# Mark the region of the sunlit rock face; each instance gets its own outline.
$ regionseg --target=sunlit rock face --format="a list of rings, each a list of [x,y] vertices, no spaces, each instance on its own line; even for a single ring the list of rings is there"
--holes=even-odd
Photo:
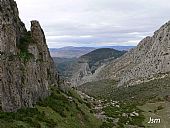
[[[72,84],[79,85],[89,82],[93,81],[97,81],[105,79],[110,79],[118,81],[118,86],[129,86],[134,85],[145,82],[155,79],[165,77],[170,71],[170,21],[165,24],[158,30],[156,31],[152,37],[147,37],[143,39],[143,40],[139,42],[138,46],[130,50],[122,56],[118,58],[113,60],[107,64],[102,66],[95,71],[95,73],[91,74],[88,73],[88,68],[85,64],[81,67],[78,75],[73,76],[74,78],[72,82]],[[82,75],[79,74],[81,73]]]
[[[23,22],[20,20],[17,6],[15,0],[0,0],[0,98],[2,110],[10,112],[25,107],[32,107],[39,99],[43,99],[49,95],[49,90],[48,92],[50,86],[57,86],[58,80],[58,75],[55,71],[53,61],[49,53],[45,38],[44,33],[38,21],[31,21],[31,31],[27,31]]]
[[[170,21],[169,21],[160,28],[160,29],[156,31],[152,37],[147,37],[142,40],[138,45],[137,47],[132,49],[121,57],[113,61],[108,65],[102,68],[96,75],[93,79],[93,80],[106,79],[113,79],[118,80],[119,86],[123,85],[128,86],[141,83],[156,78],[161,77],[159,78],[165,77],[166,74],[170,72]]]

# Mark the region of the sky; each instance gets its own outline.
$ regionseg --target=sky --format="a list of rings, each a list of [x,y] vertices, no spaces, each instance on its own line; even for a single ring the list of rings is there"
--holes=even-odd
[[[57,48],[67,46],[74,46],[78,47],[83,46],[89,47],[104,46],[123,46],[121,45],[130,46],[134,46],[138,44],[140,40],[147,36],[152,36],[154,31],[160,28],[159,27],[165,23],[170,20],[170,0],[16,0],[20,13],[20,17],[25,24],[28,30],[30,29],[30,20],[38,20],[40,23],[46,35],[47,43],[50,48]]]

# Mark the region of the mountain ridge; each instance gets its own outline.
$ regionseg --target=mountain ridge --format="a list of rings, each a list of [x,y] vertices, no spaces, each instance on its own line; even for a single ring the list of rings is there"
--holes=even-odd
[[[127,86],[141,83],[146,81],[149,79],[153,78],[157,74],[165,74],[169,72],[170,68],[170,62],[169,64],[170,58],[170,54],[169,56],[170,50],[170,43],[169,39],[170,35],[170,21],[165,24],[158,30],[156,31],[152,37],[149,37],[149,36],[145,38],[141,41],[140,42],[137,47],[132,49],[119,58],[118,58],[114,60],[110,63],[104,66],[90,77],[91,78],[86,78],[90,81],[96,81],[104,79],[112,79],[120,82],[117,84],[120,86],[125,85]]]
[[[136,47],[134,46],[110,46],[94,47],[81,47],[67,46],[69,47],[55,48],[51,48],[49,49],[52,57],[68,58],[77,58],[92,51],[96,49],[105,48],[109,48],[114,49],[120,51],[129,51],[130,49]]]

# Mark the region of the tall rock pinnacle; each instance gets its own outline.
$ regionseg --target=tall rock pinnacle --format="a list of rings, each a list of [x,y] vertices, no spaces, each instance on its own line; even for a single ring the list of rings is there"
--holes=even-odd
[[[15,111],[23,107],[32,107],[39,99],[43,99],[49,95],[49,86],[57,85],[58,78],[58,74],[56,74],[53,62],[48,50],[44,33],[38,21],[31,21],[31,31],[27,31],[24,24],[20,19],[16,3],[14,0],[0,0],[0,100],[1,106],[3,111],[9,111],[7,112]]]

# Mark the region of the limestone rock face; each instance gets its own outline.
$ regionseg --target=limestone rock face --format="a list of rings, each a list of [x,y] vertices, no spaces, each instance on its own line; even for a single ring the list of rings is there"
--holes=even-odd
[[[147,37],[141,41],[137,47],[131,50],[127,53],[121,57],[115,60],[110,64],[102,68],[94,78],[93,76],[93,80],[106,79],[114,79],[120,81],[118,86],[124,85],[128,85],[126,86],[137,84],[143,82],[144,82],[155,77],[161,76],[166,74],[166,73],[170,72],[170,22],[167,22],[166,24],[162,26],[159,30],[156,31],[152,37]]]
[[[74,72],[72,77],[71,78],[71,85],[74,86],[81,85],[83,83],[88,82],[88,79],[85,79],[91,76],[92,74],[88,63],[86,62],[82,63],[78,63],[80,64],[76,65],[77,70],[74,71],[76,72]]]
[[[39,99],[43,99],[49,95],[49,87],[53,85],[57,85],[58,81],[58,74],[56,74],[53,62],[48,50],[44,33],[38,21],[31,21],[31,31],[27,31],[24,24],[20,19],[16,3],[14,0],[0,0],[0,98],[1,106],[3,111],[9,111],[7,112],[15,111],[23,107],[32,107]]]

